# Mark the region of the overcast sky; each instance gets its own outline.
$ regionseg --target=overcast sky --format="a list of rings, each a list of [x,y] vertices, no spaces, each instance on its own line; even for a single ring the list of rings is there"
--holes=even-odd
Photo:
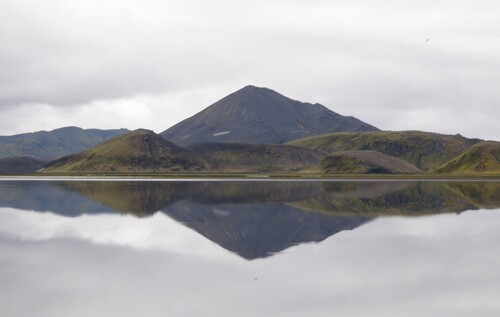
[[[248,84],[271,88],[293,99],[322,104],[343,115],[352,115],[382,129],[393,130],[415,129],[500,140],[500,1],[476,0],[422,1],[384,0],[280,0],[276,1],[202,0],[59,0],[0,0],[0,136],[72,125],[88,128],[147,128],[160,132],[203,109],[228,94]]]

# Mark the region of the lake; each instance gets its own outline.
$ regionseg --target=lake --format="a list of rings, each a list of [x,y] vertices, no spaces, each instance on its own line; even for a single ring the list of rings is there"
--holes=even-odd
[[[337,316],[500,316],[500,181],[198,181],[0,180],[0,310],[3,316]]]

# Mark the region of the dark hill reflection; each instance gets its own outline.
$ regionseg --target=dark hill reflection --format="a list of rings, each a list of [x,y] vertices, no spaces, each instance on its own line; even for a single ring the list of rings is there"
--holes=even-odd
[[[79,216],[83,214],[96,214],[113,212],[112,208],[101,204],[80,194],[72,189],[71,183],[50,182],[40,181],[0,181],[0,207],[10,207],[18,209],[39,211],[40,212],[50,212],[69,217]]]
[[[254,203],[204,204],[182,201],[162,210],[174,219],[182,223],[228,250],[232,251],[247,259],[262,258],[281,251],[292,245],[308,242],[319,242],[341,231],[354,229],[372,218],[365,217],[329,216],[304,211],[300,209],[280,203]]]
[[[290,181],[268,182],[153,182],[79,181],[57,182],[25,181],[2,181],[0,185],[0,206],[44,212],[51,212],[65,216],[78,216],[83,214],[118,213],[130,214],[139,217],[146,217],[157,212],[162,212],[225,248],[247,259],[262,258],[281,251],[295,244],[321,241],[341,231],[353,229],[378,216],[389,215],[421,215],[443,213],[453,213],[482,208],[500,208],[500,182],[418,182],[396,181],[344,182],[294,182]]]

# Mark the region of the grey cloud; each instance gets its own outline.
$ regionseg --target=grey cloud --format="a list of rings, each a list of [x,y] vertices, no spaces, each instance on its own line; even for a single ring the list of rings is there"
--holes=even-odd
[[[497,89],[499,85],[500,53],[498,21],[500,17],[500,3],[493,1],[365,1],[256,1],[250,2],[221,0],[211,1],[99,1],[45,2],[5,0],[0,5],[0,70],[0,111],[10,105],[33,103],[73,107],[101,100],[124,99],[140,95],[165,94],[214,87],[221,97],[229,92],[226,87],[237,89],[246,84],[266,86],[303,101],[320,102],[341,113],[357,116],[382,128],[393,127],[387,119],[372,114],[375,106],[378,113],[409,112],[428,108],[441,109],[448,115],[473,108],[499,119],[500,112],[495,110],[500,101]],[[489,126],[476,134],[500,138],[500,128]],[[167,104],[187,116],[186,104]],[[199,111],[215,100],[196,105]],[[166,128],[176,122],[164,122]]]
[[[123,316],[147,315],[206,316],[236,315],[247,316],[330,316],[334,315],[377,316],[496,316],[500,307],[497,297],[500,290],[499,253],[494,251],[500,238],[500,210],[479,210],[438,216],[409,218],[394,217],[380,218],[352,231],[342,232],[318,244],[304,244],[265,259],[247,262],[192,232],[187,232],[191,242],[180,254],[170,247],[178,244],[174,236],[190,230],[165,218],[155,223],[151,218],[131,219],[119,215],[66,218],[48,213],[40,213],[0,208],[0,265],[0,305],[4,313],[10,316],[68,316],[77,311],[82,315],[105,316],[116,314]],[[208,256],[199,256],[193,249],[220,250]],[[134,238],[143,243],[144,248],[134,247]],[[120,224],[126,223],[137,230],[125,230]],[[137,227],[146,230],[144,235],[138,234]]]

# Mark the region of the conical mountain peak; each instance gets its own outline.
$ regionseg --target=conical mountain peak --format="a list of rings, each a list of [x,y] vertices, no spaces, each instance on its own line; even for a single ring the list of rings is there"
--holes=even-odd
[[[293,100],[271,89],[264,87],[259,87],[251,85],[247,85],[224,98],[219,101],[222,101],[227,99],[233,101],[244,101],[251,102],[254,104],[263,104],[267,106],[277,106],[281,102],[289,102]]]
[[[378,129],[353,117],[346,117],[336,113],[321,105],[300,102],[284,96],[273,90],[249,85],[221,99],[204,110],[164,131],[161,135],[172,142],[185,145],[206,142],[230,142],[264,144],[278,144],[299,138],[332,132],[349,131],[372,131]]]
[[[236,94],[240,93],[249,94],[270,94],[268,93],[274,94],[280,94],[271,89],[264,87],[259,87],[252,85],[248,85],[233,93]]]

